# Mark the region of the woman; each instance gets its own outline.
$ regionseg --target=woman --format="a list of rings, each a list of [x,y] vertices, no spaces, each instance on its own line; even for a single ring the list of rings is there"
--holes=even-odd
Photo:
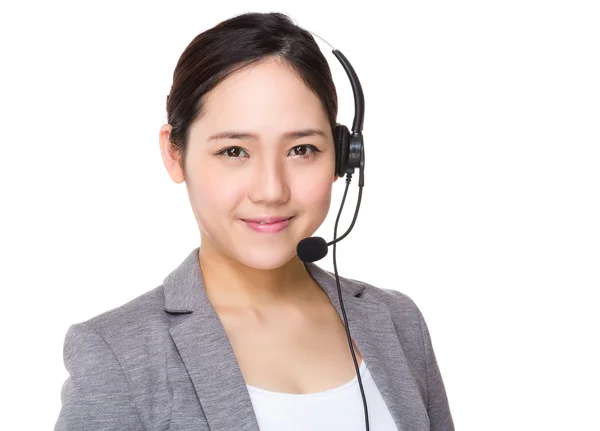
[[[334,276],[312,263],[303,263],[296,254],[297,242],[313,234],[328,214],[335,175],[335,151],[332,134],[336,125],[337,97],[327,63],[311,35],[291,22],[284,14],[240,14],[195,37],[179,59],[167,103],[168,123],[160,127],[160,149],[165,166],[173,182],[186,184],[191,206],[200,230],[201,245],[166,277],[163,284],[126,304],[69,328],[65,341],[64,362],[70,375],[62,389],[62,407],[55,430],[102,430],[364,430],[363,401],[340,310]],[[425,323],[416,305],[403,294],[340,277],[345,310],[352,329],[352,340],[368,407],[368,423],[371,430],[453,430],[453,425],[443,384]]]

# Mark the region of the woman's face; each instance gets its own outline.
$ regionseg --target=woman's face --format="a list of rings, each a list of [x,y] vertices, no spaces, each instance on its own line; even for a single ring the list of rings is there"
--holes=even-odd
[[[200,230],[202,247],[253,268],[272,269],[280,267],[294,257],[298,242],[314,233],[324,220],[330,207],[332,184],[337,178],[334,173],[335,153],[329,121],[320,101],[292,70],[289,66],[279,60],[269,59],[249,66],[230,76],[208,94],[202,115],[190,128],[185,165],[185,180],[191,205]],[[258,232],[243,220],[266,217],[292,217],[285,228],[278,232]]]

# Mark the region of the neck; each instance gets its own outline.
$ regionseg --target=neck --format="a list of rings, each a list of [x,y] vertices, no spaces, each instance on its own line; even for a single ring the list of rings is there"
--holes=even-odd
[[[283,303],[294,303],[307,301],[315,297],[315,288],[320,289],[311,277],[302,261],[296,256],[279,268],[266,270],[249,267],[231,258],[220,253],[211,246],[201,246],[199,252],[199,261],[207,294],[215,308],[236,308],[267,309],[272,306],[278,306]]]

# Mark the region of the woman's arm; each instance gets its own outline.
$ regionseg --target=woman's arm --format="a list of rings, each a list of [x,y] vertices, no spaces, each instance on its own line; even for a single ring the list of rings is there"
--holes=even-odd
[[[454,426],[444,385],[435,355],[427,325],[419,309],[419,315],[424,348],[424,352],[427,369],[426,382],[427,380],[427,410],[430,422],[430,431],[454,431]]]
[[[54,431],[98,431],[103,430],[144,431],[136,406],[132,399],[129,384],[118,360],[110,347],[101,335],[89,325],[85,323],[78,323],[70,326],[65,337],[64,350],[64,362],[69,376],[62,386],[61,395],[62,405]]]

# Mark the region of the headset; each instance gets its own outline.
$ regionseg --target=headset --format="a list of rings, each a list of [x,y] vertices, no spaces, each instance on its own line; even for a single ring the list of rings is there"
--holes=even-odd
[[[364,96],[361,84],[354,69],[346,57],[322,38],[314,33],[310,32],[332,48],[332,52],[342,65],[351,83],[354,99],[355,112],[351,132],[345,125],[337,124],[333,133],[335,149],[335,174],[342,179],[346,175],[346,186],[334,228],[334,239],[327,243],[322,237],[311,237],[301,240],[297,246],[297,256],[304,262],[313,262],[321,259],[327,255],[328,245],[333,245],[333,262],[339,300],[343,316],[348,341],[353,359],[364,406],[366,431],[369,431],[368,409],[360,372],[353,346],[346,315],[343,303],[336,259],[336,243],[347,236],[354,226],[359,211],[364,183],[364,177],[365,157],[362,131],[364,119]],[[359,168],[359,191],[356,208],[352,222],[349,228],[341,237],[337,238],[337,227],[347,194],[349,185],[356,168]]]

